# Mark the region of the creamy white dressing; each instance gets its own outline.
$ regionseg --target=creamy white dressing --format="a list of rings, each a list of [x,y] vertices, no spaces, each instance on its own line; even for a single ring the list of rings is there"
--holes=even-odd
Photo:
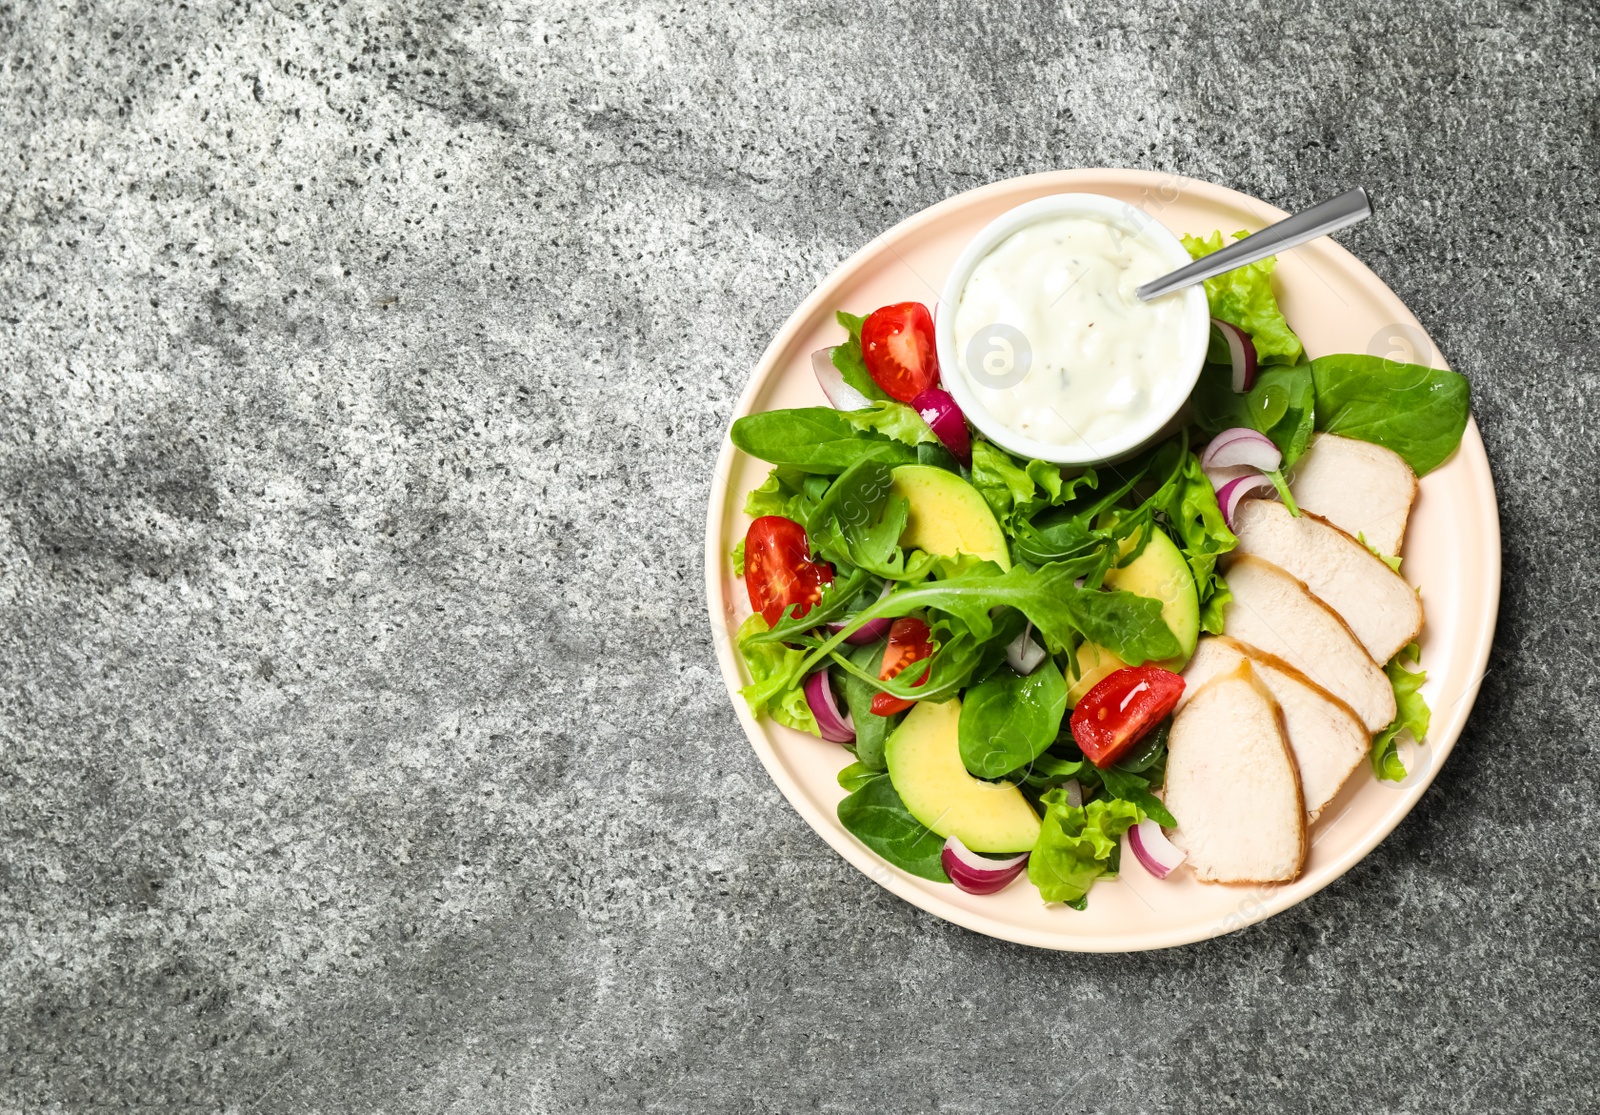
[[[997,421],[1028,438],[1054,445],[1092,448],[1113,441],[1159,406],[1174,409],[1183,347],[1185,304],[1181,293],[1142,303],[1134,289],[1174,268],[1158,244],[1135,228],[1095,214],[1047,218],[1019,229],[981,259],[966,282],[955,312],[954,330],[959,369],[982,404]]]

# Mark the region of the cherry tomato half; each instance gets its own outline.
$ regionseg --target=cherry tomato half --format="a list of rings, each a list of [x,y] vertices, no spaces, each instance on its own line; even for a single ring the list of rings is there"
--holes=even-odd
[[[923,620],[911,617],[903,617],[895,620],[891,626],[878,680],[885,681],[893,679],[914,663],[930,657],[933,652],[930,629]],[[870,709],[874,715],[887,716],[909,709],[915,702],[883,692],[873,694]],[[928,671],[924,670],[922,678],[914,684],[920,685],[927,680]]]
[[[834,580],[831,564],[812,560],[805,531],[798,523],[781,516],[764,516],[752,522],[745,539],[745,580],[752,609],[760,613],[770,627],[775,625],[791,605],[799,605],[796,617],[804,616],[821,597],[822,589]]]
[[[922,391],[936,385],[940,379],[932,316],[922,303],[907,302],[883,307],[873,312],[863,324],[861,338],[864,360],[869,374],[884,391],[897,400],[909,403]]]
[[[1111,673],[1090,689],[1074,710],[1070,720],[1071,732],[1080,749],[1095,766],[1103,768],[1113,764],[1172,711],[1184,691],[1185,683],[1179,674],[1155,666],[1126,667]]]

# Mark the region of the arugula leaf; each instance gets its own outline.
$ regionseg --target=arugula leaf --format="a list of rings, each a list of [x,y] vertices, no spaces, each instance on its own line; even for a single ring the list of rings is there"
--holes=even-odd
[[[1032,759],[1025,771],[1019,770],[1024,785],[1041,790],[1053,788],[1070,779],[1077,778],[1092,766],[1084,759],[1069,760],[1047,752]]]
[[[767,625],[760,613],[751,615],[740,627],[736,640],[752,682],[739,690],[754,717],[766,712],[778,723],[820,736],[820,731],[800,684],[800,664],[806,655],[803,649],[792,649],[779,642],[747,642],[748,636],[767,631]]]
[[[1140,809],[1134,802],[1116,798],[1088,802],[1084,807],[1070,807],[1063,790],[1054,788],[1040,798],[1045,809],[1040,836],[1028,862],[1028,875],[1046,902],[1076,902],[1083,899],[1098,878],[1115,876],[1120,835],[1140,820]]]
[[[861,333],[866,317],[839,311],[835,315],[838,323],[846,329],[849,335],[847,341],[831,350],[832,362],[846,383],[870,400],[890,400],[890,396],[873,380],[865,365],[861,342]]]
[[[908,522],[909,508],[906,498],[892,494],[892,469],[881,461],[865,459],[851,466],[831,485],[806,522],[811,543],[817,551],[830,560],[857,566],[881,577],[898,580],[923,578],[934,565],[936,557],[916,550],[907,556],[898,544]]]
[[[1271,276],[1276,264],[1274,256],[1204,281],[1211,317],[1237,325],[1252,337],[1260,365],[1292,365],[1298,362],[1304,350],[1300,340],[1289,327],[1281,312],[1271,286]],[[1184,235],[1182,240],[1192,257],[1198,259],[1225,246],[1222,233],[1216,230],[1209,238]],[[1213,335],[1213,348],[1222,343],[1221,353],[1214,358],[1221,362],[1227,362],[1226,347],[1220,337]],[[1234,233],[1234,240],[1245,238],[1249,233],[1242,231]]]
[[[1081,564],[1052,562],[1035,570],[1019,565],[1003,573],[992,562],[977,562],[968,571],[946,579],[901,588],[860,613],[807,659],[808,668],[866,622],[879,617],[902,616],[926,607],[953,616],[978,643],[989,641],[997,630],[990,610],[1006,604],[1024,615],[1054,646],[1067,647],[1080,635],[1109,649],[1130,665],[1173,657],[1180,653],[1178,641],[1161,617],[1161,602],[1129,593],[1077,587],[1074,582],[1083,573]],[[882,683],[881,689],[906,697],[935,697],[932,677],[924,688],[914,692],[913,678],[905,677]]]
[[[1047,659],[1031,674],[1023,677],[1008,667],[1001,667],[979,684],[968,689],[962,701],[958,730],[960,755],[967,770],[978,778],[995,779],[1029,764],[1052,744],[1059,733],[1067,699],[1067,684],[1053,661]]]
[[[837,775],[838,784],[847,791],[852,793],[861,788],[879,773],[858,760],[844,768]]]
[[[1323,356],[1309,363],[1314,384],[1317,430],[1381,444],[1402,456],[1420,477],[1446,461],[1460,443],[1469,415],[1469,387],[1466,379],[1456,372],[1357,354]]]
[[[886,717],[871,713],[872,698],[878,690],[876,685],[845,669],[843,673],[843,690],[849,713],[856,730],[855,752],[861,764],[874,771],[886,771],[885,748],[886,740],[901,719],[900,714]],[[875,678],[879,672],[886,644],[880,642],[857,647],[849,656],[850,661]]]
[[[841,412],[825,407],[814,407],[769,411],[746,416],[735,421],[730,432],[730,438],[736,447],[755,457],[807,473],[833,475],[864,459],[879,460],[891,465],[915,463],[916,451],[903,443],[860,430]]]
[[[1397,754],[1397,738],[1402,731],[1409,731],[1419,743],[1424,740],[1431,720],[1431,711],[1420,691],[1427,677],[1426,670],[1408,671],[1402,663],[1402,658],[1420,666],[1420,647],[1413,642],[1396,654],[1385,667],[1385,672],[1391,682],[1397,702],[1396,719],[1374,739],[1371,756],[1375,774],[1380,780],[1403,781],[1407,773]]]
[[[940,444],[932,429],[916,410],[906,404],[891,400],[877,401],[870,409],[840,412],[846,421],[860,430],[879,434],[913,447],[927,443]]]
[[[1177,822],[1161,801],[1150,792],[1150,780],[1137,774],[1126,772],[1115,766],[1098,770],[1102,785],[1109,798],[1127,801],[1137,806],[1144,814],[1169,827],[1175,827]]]
[[[876,775],[862,784],[836,807],[838,818],[845,828],[889,863],[917,876],[939,882],[950,882],[940,862],[944,841],[909,814],[887,775]]]

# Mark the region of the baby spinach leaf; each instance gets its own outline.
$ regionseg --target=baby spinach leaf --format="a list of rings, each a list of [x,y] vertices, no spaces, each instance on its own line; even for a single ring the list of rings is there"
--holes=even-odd
[[[1217,501],[1211,481],[1204,473],[1195,454],[1186,452],[1184,463],[1172,482],[1157,492],[1152,501],[1178,535],[1181,551],[1194,579],[1201,608],[1201,628],[1212,633],[1221,633],[1223,610],[1232,596],[1216,567],[1219,557],[1235,548],[1238,540],[1228,527]]]
[[[842,825],[850,832],[889,863],[917,876],[939,882],[949,881],[940,861],[944,840],[909,814],[887,775],[876,775],[838,804],[837,814]]]
[[[771,411],[745,416],[734,422],[729,436],[736,447],[760,459],[808,473],[834,476],[862,460],[880,460],[891,466],[916,462],[916,451],[906,444],[860,430],[842,413],[825,406]]]
[[[1028,862],[1028,875],[1045,901],[1075,903],[1083,899],[1098,878],[1115,874],[1121,834],[1140,820],[1140,808],[1132,802],[1115,798],[1088,802],[1083,808],[1068,805],[1064,791],[1058,788],[1045,793],[1040,800],[1045,809],[1040,836]]]
[[[1444,462],[1458,446],[1470,414],[1467,380],[1456,372],[1359,354],[1321,356],[1309,364],[1316,399],[1316,429],[1372,442],[1391,449],[1405,459],[1420,477]]]
[[[837,322],[846,329],[849,336],[845,343],[831,349],[832,362],[846,383],[870,400],[889,400],[890,396],[873,380],[865,365],[861,342],[861,331],[866,318],[840,311],[835,314]]]
[[[982,682],[969,688],[963,699],[959,723],[959,747],[963,763],[968,771],[979,778],[995,779],[1029,764],[1056,740],[1066,707],[1067,685],[1053,661],[1047,659],[1031,674],[1023,677],[1008,667],[1001,667]]]
[[[861,764],[874,771],[886,771],[884,751],[886,740],[901,718],[899,714],[887,718],[871,713],[871,700],[878,690],[875,684],[845,669],[842,673],[845,700],[856,731],[856,754]],[[886,644],[880,642],[857,647],[848,657],[851,662],[875,679],[879,672]]]
[[[837,775],[837,783],[847,791],[852,793],[861,788],[879,773],[858,760],[844,768]]]
[[[1227,365],[1207,364],[1190,399],[1196,425],[1210,436],[1235,426],[1255,429],[1271,438],[1283,454],[1282,470],[1290,468],[1304,451],[1316,426],[1316,394],[1310,365],[1263,369],[1249,392],[1239,393],[1232,390],[1231,371]]]
[[[1177,822],[1159,799],[1149,792],[1150,781],[1141,775],[1126,772],[1114,767],[1099,770],[1100,780],[1108,797],[1130,802],[1159,823],[1171,827],[1176,826]]]

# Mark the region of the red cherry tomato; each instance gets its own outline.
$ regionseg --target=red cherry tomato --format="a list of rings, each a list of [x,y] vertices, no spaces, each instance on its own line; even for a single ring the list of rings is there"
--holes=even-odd
[[[884,391],[897,400],[909,403],[922,391],[939,383],[939,369],[932,318],[926,307],[919,303],[907,302],[883,307],[873,312],[863,324],[861,338],[864,360],[869,374]]]
[[[1155,666],[1126,667],[1111,673],[1092,688],[1074,709],[1070,722],[1072,735],[1085,756],[1096,766],[1103,768],[1113,764],[1172,711],[1184,691],[1185,683],[1179,674]]]
[[[887,681],[896,677],[911,665],[932,655],[931,631],[922,619],[903,617],[895,620],[891,626],[878,680]],[[915,702],[883,692],[873,694],[870,709],[874,715],[887,716],[909,709]],[[927,680],[928,671],[924,670],[923,677],[913,684],[920,685]]]
[[[820,598],[823,588],[834,580],[831,564],[812,560],[805,531],[798,523],[781,516],[763,516],[752,523],[745,538],[745,578],[751,607],[761,614],[770,627],[775,625],[791,605],[799,605],[796,617],[804,616]]]

